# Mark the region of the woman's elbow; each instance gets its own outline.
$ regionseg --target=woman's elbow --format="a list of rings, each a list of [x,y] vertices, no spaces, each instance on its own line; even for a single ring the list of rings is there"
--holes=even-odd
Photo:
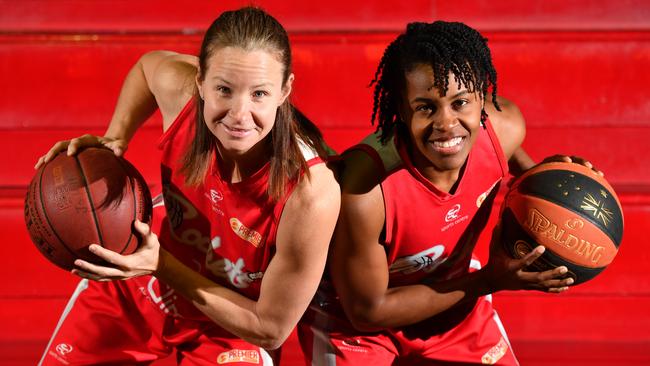
[[[290,336],[291,330],[288,331],[284,330],[282,331],[272,332],[261,335],[252,339],[244,339],[253,344],[267,350],[275,350],[281,347],[286,340]]]
[[[347,317],[351,324],[356,330],[364,332],[377,331],[385,328],[383,325],[383,321],[381,317],[372,308],[368,307],[358,307],[360,306],[352,308],[346,312]]]

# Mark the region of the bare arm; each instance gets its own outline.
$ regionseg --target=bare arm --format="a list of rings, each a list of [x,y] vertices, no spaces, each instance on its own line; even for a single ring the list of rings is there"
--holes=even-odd
[[[115,107],[114,112],[106,132],[104,136],[85,135],[69,140],[59,141],[44,155],[37,161],[36,168],[49,161],[61,151],[66,150],[69,155],[75,154],[80,148],[92,146],[104,146],[114,151],[117,155],[121,155],[126,151],[129,142],[137,130],[152,114],[159,107],[163,117],[163,129],[167,128],[175,118],[192,95],[194,86],[194,77],[196,73],[196,62],[194,56],[182,55],[168,51],[152,51],[142,56],[131,69],[125,79]]]
[[[76,274],[95,280],[125,278],[152,273],[191,301],[199,309],[220,326],[247,341],[268,349],[278,348],[289,335],[306,309],[315,292],[321,278],[327,257],[327,251],[340,206],[340,191],[332,173],[323,163],[310,168],[311,179],[301,181],[286,204],[278,229],[275,254],[262,280],[260,297],[254,301],[234,291],[213,282],[185,266],[159,247],[157,239],[143,223],[137,226],[144,230],[145,242],[137,252],[129,256],[123,256],[94,245],[90,249],[116,267],[99,267],[83,261],[74,262],[84,271],[75,270]]]
[[[548,271],[541,274],[521,271],[542,254],[538,249],[520,260],[494,262],[485,270],[475,272],[450,280],[426,284],[418,284],[396,287],[388,287],[388,265],[385,251],[379,240],[385,219],[383,198],[376,173],[371,167],[371,159],[362,152],[352,152],[346,156],[342,180],[341,212],[334,236],[330,259],[332,280],[339,295],[346,314],[356,328],[366,331],[403,326],[419,322],[442,312],[463,301],[504,289],[543,289],[563,286],[560,280],[553,279],[559,271]]]
[[[489,116],[508,162],[512,175],[517,176],[536,164],[524,150],[521,146],[524,140],[526,133],[525,121],[523,116],[518,107],[512,102],[502,97],[496,97],[502,111],[497,111],[494,107],[491,101],[487,102],[485,108]]]

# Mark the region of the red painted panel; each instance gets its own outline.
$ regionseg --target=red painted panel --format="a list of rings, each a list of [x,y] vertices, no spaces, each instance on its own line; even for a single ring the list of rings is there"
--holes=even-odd
[[[500,94],[516,102],[526,118],[528,125],[537,127],[594,126],[647,126],[650,121],[650,92],[642,90],[650,81],[650,73],[645,71],[650,61],[650,33],[587,33],[526,33],[507,35],[487,35],[500,79]]]
[[[536,295],[517,293],[504,293],[495,296],[494,303],[509,336],[513,340],[544,342],[567,342],[574,340],[597,342],[603,341],[614,342],[633,341],[650,343],[650,319],[647,315],[647,311],[650,306],[650,296],[606,296],[594,295],[573,296],[568,293],[559,295],[545,294]]]
[[[581,156],[589,160],[599,169],[603,171],[609,182],[618,186],[642,186],[650,187],[650,172],[646,159],[650,134],[650,124],[644,127],[575,127],[571,126],[559,127],[528,127],[526,139],[523,145],[526,150],[536,161],[540,161],[545,157],[558,153]]]
[[[568,341],[525,341],[511,338],[511,344],[516,355],[522,365],[529,366],[569,365],[574,366],[645,366],[650,364],[650,343],[646,340],[639,340],[629,339],[623,342],[613,341],[602,341],[596,342],[577,339]]]
[[[101,135],[105,131],[97,129],[91,130],[78,129],[74,130],[56,130],[20,131],[0,131],[0,141],[6,144],[7,151],[12,151],[12,159],[3,159],[0,163],[0,168],[3,172],[0,176],[0,187],[24,189],[29,183],[35,173],[33,167],[39,157],[47,152],[57,141],[79,136],[85,133],[97,134]],[[160,132],[159,126],[152,125],[151,127],[144,127],[139,131],[131,142],[125,157],[136,166],[146,179],[153,192],[160,192],[159,173],[159,161],[157,153],[157,143]]]
[[[376,0],[353,2],[342,0],[332,0],[325,2],[258,0],[254,3],[264,8],[276,17],[289,31],[298,32],[350,30],[354,31],[401,30],[408,21],[440,19],[462,21],[484,30],[536,30],[649,29],[647,20],[650,16],[650,6],[646,0],[612,0],[595,2],[588,0],[561,1],[556,0],[507,1],[467,0],[461,4],[443,0],[419,0],[409,1],[408,5]],[[200,32],[222,11],[250,4],[250,0],[233,0],[219,1],[201,0],[182,4],[169,0],[164,1],[146,0],[135,1],[123,0],[94,0],[91,7],[85,0],[66,0],[62,1],[34,0],[21,1],[1,0],[0,5],[0,29],[13,32],[66,31],[92,30],[102,32]]]
[[[650,33],[580,34],[528,34],[489,34],[500,79],[500,93],[518,103],[530,127],[551,126],[647,126],[650,122],[650,89],[632,86],[650,84],[650,73],[641,72],[650,61]],[[0,128],[36,128],[58,126],[62,128],[69,126],[103,128],[109,119],[123,79],[131,66],[147,51],[160,48],[194,53],[198,47],[199,37],[157,36],[0,36],[0,73],[4,75],[0,80]],[[341,35],[299,35],[293,38],[296,78],[294,99],[321,127],[368,127],[372,103],[372,91],[368,86],[384,48],[392,38],[392,34]]]
[[[54,330],[60,315],[67,303],[67,295],[66,298],[50,299],[30,299],[26,298],[18,299],[0,299],[0,327],[3,331],[0,332],[0,343],[41,340],[47,340]],[[46,342],[42,345],[45,346]]]

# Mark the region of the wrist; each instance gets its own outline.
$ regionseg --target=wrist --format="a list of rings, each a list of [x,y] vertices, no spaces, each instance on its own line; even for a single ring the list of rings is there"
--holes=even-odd
[[[171,254],[161,247],[160,246],[158,254],[158,260],[156,265],[153,271],[152,270],[152,275],[162,280],[165,276],[166,270],[169,266],[169,262]]]

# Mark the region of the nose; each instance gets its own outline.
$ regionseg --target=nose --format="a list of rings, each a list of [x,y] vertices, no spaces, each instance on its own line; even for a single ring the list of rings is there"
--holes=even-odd
[[[232,121],[241,122],[245,122],[250,116],[250,111],[251,113],[249,101],[243,97],[238,98],[233,98],[230,107],[228,111],[228,115],[234,120]]]
[[[439,108],[436,112],[433,117],[433,129],[441,131],[448,130],[456,126],[458,122],[456,115],[451,107],[445,107],[443,108]]]

